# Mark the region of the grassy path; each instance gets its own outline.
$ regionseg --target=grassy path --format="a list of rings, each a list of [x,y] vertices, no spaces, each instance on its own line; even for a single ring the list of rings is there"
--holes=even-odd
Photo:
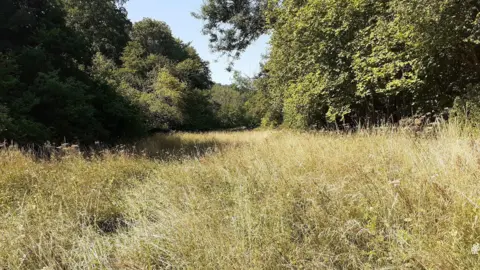
[[[380,134],[336,135],[265,131],[230,133],[184,134],[155,138],[139,143],[138,147],[147,149],[143,157],[117,153],[89,161],[75,154],[53,162],[38,162],[16,151],[0,152],[0,268],[101,269],[150,269],[173,268],[208,269],[269,269],[288,268],[353,269],[403,268],[424,269],[471,269],[480,267],[479,256],[472,254],[472,249],[480,240],[480,227],[478,219],[480,199],[480,144],[477,140],[460,136],[453,130],[445,130],[434,139],[419,139],[403,134]]]

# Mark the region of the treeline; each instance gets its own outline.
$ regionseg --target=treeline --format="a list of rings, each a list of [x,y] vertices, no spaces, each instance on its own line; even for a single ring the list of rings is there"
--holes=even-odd
[[[449,107],[451,113],[471,118],[479,114],[480,88],[480,2],[476,0],[331,0],[236,0],[232,1],[208,0],[196,16],[204,21],[204,33],[210,36],[213,49],[237,57],[257,38],[265,33],[271,35],[271,47],[261,75],[256,100],[264,100],[257,109],[263,113],[263,125],[282,125],[295,128],[325,127],[346,123],[380,124],[387,122],[397,122],[401,118],[427,114],[440,115]]]
[[[208,0],[196,16],[204,21],[204,32],[209,35],[213,49],[237,57],[256,39],[263,34],[271,34],[271,46],[260,74],[252,79],[236,75],[233,84],[228,86],[216,85],[212,82],[208,63],[202,60],[192,46],[174,37],[169,27],[164,22],[148,19],[135,23],[128,20],[123,0],[93,0],[89,1],[67,0],[2,0],[0,7],[0,138],[20,143],[71,142],[90,143],[94,141],[114,142],[137,138],[155,130],[183,130],[200,131],[231,127],[282,126],[294,128],[320,128],[342,124],[379,124],[417,115],[442,114],[448,107],[451,113],[480,121],[480,2],[472,0],[348,0],[344,1],[324,0],[236,0],[232,1]]]
[[[241,94],[232,87],[217,87],[212,90],[213,83],[211,79],[208,63],[202,60],[192,46],[174,37],[169,27],[161,21],[146,19],[136,23],[129,21],[121,0],[92,0],[88,1],[68,0],[1,0],[0,5],[0,138],[21,143],[43,143],[47,141],[58,142],[62,141],[88,143],[95,141],[114,142],[136,138],[156,130],[207,130],[247,124],[243,117],[231,116],[243,113],[246,93]],[[241,113],[231,109],[232,104],[237,104]],[[227,120],[220,117],[232,117]]]

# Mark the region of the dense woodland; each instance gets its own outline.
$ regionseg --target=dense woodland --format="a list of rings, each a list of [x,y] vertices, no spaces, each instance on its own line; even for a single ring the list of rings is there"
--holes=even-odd
[[[326,128],[343,124],[379,124],[397,121],[401,118],[427,114],[440,115],[449,107],[451,113],[474,117],[480,98],[480,3],[475,0],[249,0],[207,0],[195,16],[200,19],[205,34],[209,35],[213,51],[226,54],[234,60],[257,38],[265,34],[271,35],[271,46],[260,73],[255,78],[247,78],[236,72],[232,85],[217,85],[212,82],[208,63],[202,60],[192,46],[178,39],[164,22],[148,19],[133,23],[128,19],[123,0],[95,0],[89,1],[67,0],[1,0],[0,8],[0,137],[22,143],[53,141],[75,141],[86,143],[96,141],[115,142],[139,137],[156,130],[177,130],[200,131],[244,126],[251,127]]]
[[[476,0],[241,0],[233,1],[208,0],[196,16],[204,21],[204,32],[209,36],[214,50],[237,58],[255,39],[264,34],[271,34],[271,47],[261,75],[256,100],[266,100],[266,107],[256,109],[262,114],[263,124],[275,126],[282,125],[293,128],[317,128],[341,123],[358,124],[379,124],[395,122],[402,118],[428,114],[440,115],[449,107],[451,115],[475,117],[480,95],[480,2]]]
[[[208,65],[189,44],[177,39],[165,23],[147,18],[135,23],[129,21],[122,1],[104,0],[87,1],[67,0],[44,0],[28,1],[6,0],[0,3],[0,74],[0,137],[20,143],[43,143],[50,140],[56,142],[63,141],[89,143],[95,141],[114,142],[140,137],[149,131],[166,130],[185,130],[200,131],[246,125],[243,105],[250,89],[244,89],[248,79],[237,75],[239,87],[213,86]]]

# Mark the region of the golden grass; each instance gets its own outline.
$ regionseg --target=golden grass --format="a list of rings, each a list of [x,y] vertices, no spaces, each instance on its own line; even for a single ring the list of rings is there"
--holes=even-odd
[[[480,267],[480,258],[472,253],[472,246],[480,242],[480,184],[480,140],[459,134],[458,129],[449,127],[443,130],[436,137],[420,138],[398,133],[383,132],[342,135],[280,131],[261,131],[232,133],[176,134],[168,137],[159,136],[138,144],[138,148],[147,148],[143,156],[115,153],[87,160],[79,155],[71,155],[55,161],[38,161],[16,150],[0,151],[0,269],[148,269],[171,268],[206,269],[276,269],[280,268],[335,269],[472,269]]]

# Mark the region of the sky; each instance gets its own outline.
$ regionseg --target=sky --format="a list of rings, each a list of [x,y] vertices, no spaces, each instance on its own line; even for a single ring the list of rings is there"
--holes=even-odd
[[[185,42],[191,42],[192,46],[196,49],[202,59],[209,62],[213,81],[217,83],[230,84],[233,73],[226,71],[228,64],[227,57],[217,53],[212,53],[209,47],[208,36],[204,36],[201,32],[202,26],[202,21],[196,19],[191,16],[191,12],[198,12],[204,0],[129,0],[125,6],[128,12],[128,16],[134,23],[147,17],[166,22],[170,27],[174,36],[179,38]],[[268,37],[264,36],[251,45],[242,55],[240,59],[235,61],[234,70],[238,70],[243,74],[250,77],[254,76],[259,70],[262,55],[267,52],[268,44]]]

